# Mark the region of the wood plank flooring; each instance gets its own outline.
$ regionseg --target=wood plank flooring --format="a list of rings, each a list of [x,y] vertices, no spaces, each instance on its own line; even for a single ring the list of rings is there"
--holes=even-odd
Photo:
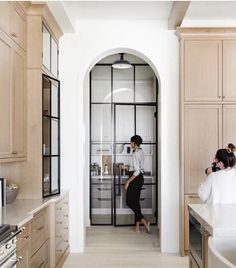
[[[158,241],[158,235],[155,231],[156,227],[151,227],[152,233],[150,234],[145,233],[141,227],[141,233],[135,233],[128,227],[104,227],[106,226],[98,227],[87,227],[87,243],[84,254],[74,253],[70,254],[62,268],[138,268],[188,268],[188,257],[181,257],[177,254],[161,254]]]

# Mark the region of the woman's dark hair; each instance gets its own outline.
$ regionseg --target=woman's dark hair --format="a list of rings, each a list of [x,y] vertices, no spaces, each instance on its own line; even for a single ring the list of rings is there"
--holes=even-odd
[[[138,147],[141,143],[142,145],[143,140],[142,139],[139,135],[135,135],[131,137],[131,142],[134,142]]]
[[[219,149],[216,153],[216,154],[215,158],[223,163],[225,168],[230,167],[231,167],[235,166],[236,160],[234,152],[235,150],[235,146],[231,143],[229,143],[227,148],[223,149]]]

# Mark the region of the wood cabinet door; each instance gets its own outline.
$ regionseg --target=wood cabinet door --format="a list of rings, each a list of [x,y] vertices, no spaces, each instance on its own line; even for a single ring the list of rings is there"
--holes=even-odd
[[[30,266],[30,257],[29,250],[29,246],[28,244],[19,251],[17,251],[17,257],[19,258],[19,262],[17,264],[17,268],[29,268]]]
[[[15,157],[21,157],[26,155],[26,98],[25,67],[25,56],[21,49],[15,49],[14,52],[13,80],[12,101],[12,128],[13,132],[12,133],[12,152]]]
[[[236,54],[236,40],[224,40],[223,43],[223,101],[236,101],[236,89],[235,91],[236,85],[236,66],[235,62]]]
[[[185,195],[184,208],[184,245],[185,255],[188,252],[189,248],[189,216],[188,205],[191,204],[201,204],[202,202],[198,195]]]
[[[184,168],[185,190],[185,194],[197,194],[199,186],[202,180],[205,176],[205,170],[211,163],[218,148],[222,146],[221,124],[222,124],[222,105],[185,105],[184,120],[185,121],[183,142],[184,146]]]
[[[11,4],[7,1],[0,1],[0,29],[4,30],[7,33],[9,33],[10,29],[10,20],[11,8]]]
[[[10,34],[12,39],[23,49],[27,48],[26,47],[26,22],[25,17],[20,9],[15,6],[13,6],[12,10],[12,14],[10,28]]]
[[[183,76],[184,86],[184,97],[185,101],[217,101],[222,99],[222,40],[185,40],[184,43]]]
[[[12,64],[12,46],[8,39],[1,33],[0,34],[0,72],[0,158],[7,158],[11,156],[11,94],[12,82],[11,84],[12,76],[12,69],[11,71]]]
[[[227,104],[229,105],[223,105],[223,147],[225,147],[230,143],[236,144],[236,105],[231,105]]]

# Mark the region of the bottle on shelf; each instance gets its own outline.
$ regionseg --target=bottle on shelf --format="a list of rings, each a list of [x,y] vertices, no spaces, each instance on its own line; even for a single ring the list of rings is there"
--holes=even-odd
[[[108,175],[109,174],[108,171],[108,165],[106,163],[104,166],[104,170],[103,175]]]

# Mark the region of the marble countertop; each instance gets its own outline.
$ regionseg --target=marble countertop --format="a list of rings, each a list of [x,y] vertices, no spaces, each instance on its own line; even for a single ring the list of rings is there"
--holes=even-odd
[[[70,191],[62,191],[62,193],[58,195],[52,196],[47,198],[35,199],[17,199],[11,204],[6,205],[5,207],[0,208],[0,221],[3,225],[3,223],[14,225],[16,225],[19,227],[23,225],[27,222],[32,219],[34,214],[38,211],[49,205],[51,202],[55,202],[59,200],[66,195]]]
[[[209,233],[210,235],[215,236],[235,236],[236,238],[236,205],[226,204],[228,205],[223,205],[217,204],[213,205],[207,204],[189,204],[188,207],[189,212],[194,216]]]

